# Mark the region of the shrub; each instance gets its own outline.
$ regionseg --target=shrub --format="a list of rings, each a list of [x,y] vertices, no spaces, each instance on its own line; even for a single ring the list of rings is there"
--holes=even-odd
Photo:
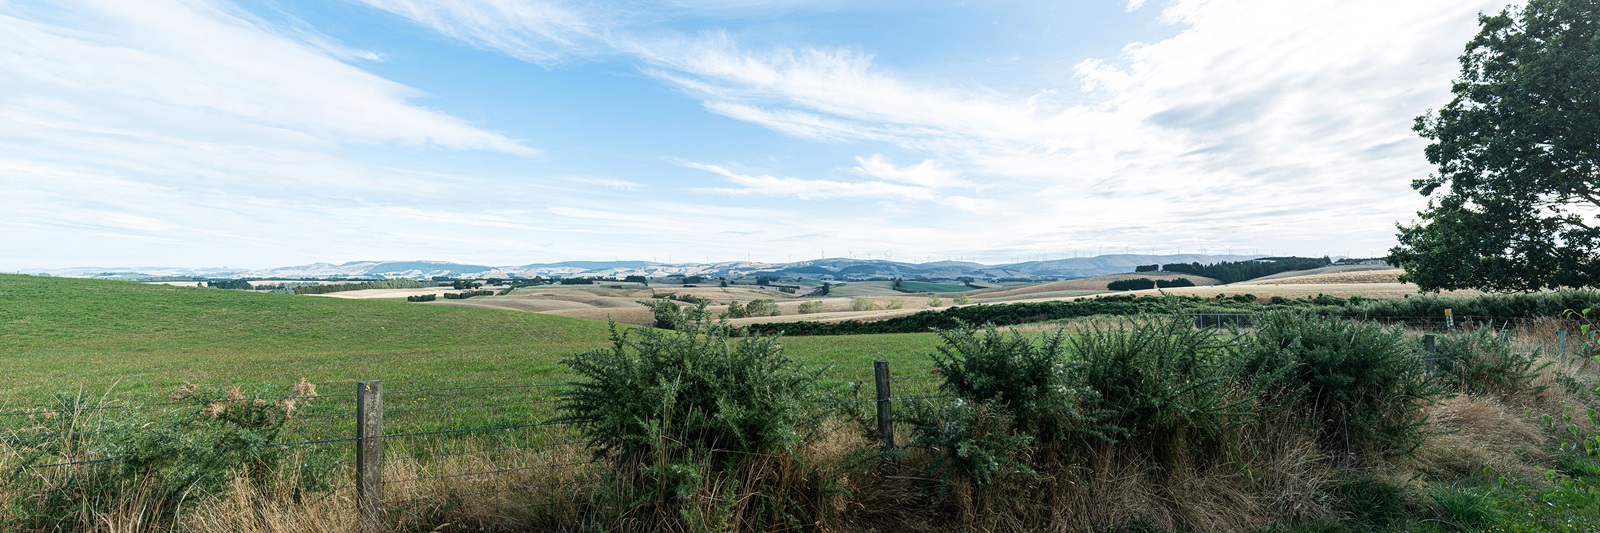
[[[703,302],[686,310],[675,302],[668,300],[641,300],[636,302],[651,309],[654,317],[653,327],[664,329],[678,330],[687,322],[702,320],[710,314],[706,309],[707,303]]]
[[[811,314],[823,312],[825,307],[823,302],[819,301],[808,301],[800,304],[798,310],[799,314]]]
[[[928,306],[933,308],[941,307],[943,304],[942,300],[936,295],[930,295],[928,302]]]
[[[1385,456],[1411,453],[1420,443],[1424,406],[1442,394],[1425,375],[1422,358],[1416,347],[1404,338],[1402,328],[1387,329],[1374,324],[1321,318],[1305,314],[1280,312],[1263,315],[1256,324],[1256,335],[1245,337],[1238,363],[1239,375],[1253,385],[1261,396],[1263,405],[1272,405],[1303,417],[1316,431],[1320,446],[1337,454],[1376,455]]]
[[[1097,432],[1117,440],[1122,448],[1148,454],[1159,466],[1169,467],[1193,458],[1203,461],[1228,458],[1233,430],[1250,418],[1249,405],[1225,365],[1231,355],[1230,347],[1216,336],[1215,329],[1196,327],[1191,319],[1134,319],[1114,327],[1095,327],[1071,337],[1070,348],[1075,361],[1081,362],[1072,385],[1094,391],[1087,407],[1106,416]]]
[[[896,310],[899,309],[903,309],[905,304],[903,300],[897,298],[892,300],[887,304],[885,306],[886,309]]]
[[[1492,330],[1486,327],[1466,333],[1441,337],[1436,347],[1434,378],[1452,390],[1481,395],[1492,395],[1507,398],[1539,393],[1543,388],[1532,385],[1544,365],[1539,365],[1537,353],[1518,354]]]
[[[746,308],[740,301],[730,301],[726,309],[722,315],[723,318],[744,318],[749,316]]]
[[[415,295],[407,296],[407,302],[421,302],[434,301],[438,298],[436,294],[424,294],[422,295]]]
[[[966,305],[970,303],[970,298],[967,294],[963,293],[954,298],[954,303],[958,305]]]
[[[787,517],[792,503],[778,490],[765,491],[761,488],[783,483],[787,470],[751,475],[748,469],[791,454],[815,436],[825,411],[815,408],[822,398],[816,373],[785,357],[774,337],[748,337],[733,343],[726,325],[701,318],[680,323],[680,331],[670,332],[640,328],[619,332],[613,324],[610,348],[585,352],[562,361],[578,377],[559,393],[560,420],[575,424],[599,459],[604,459],[623,488],[635,494],[633,514],[666,521],[652,528],[677,530],[695,507],[693,499],[702,486],[726,486],[728,477],[744,471],[746,485],[736,491],[740,496],[721,502],[781,523]]]
[[[855,298],[851,300],[851,307],[852,311],[869,311],[879,309],[878,305],[870,299],[860,298]]]
[[[756,299],[749,302],[746,306],[747,315],[751,317],[779,316],[781,313],[774,299]]]
[[[1047,461],[1066,459],[1084,440],[1105,438],[1097,433],[1093,414],[1085,413],[1083,406],[1091,392],[1071,386],[1081,363],[1068,360],[1064,352],[1065,334],[1061,331],[1043,337],[1036,343],[1016,331],[1005,335],[990,327],[980,331],[967,325],[938,332],[943,342],[931,360],[944,380],[939,389],[980,411],[964,410],[958,406],[940,410],[924,410],[914,414],[912,445],[929,448],[944,457],[942,464],[962,466],[962,475],[978,481],[990,479],[1005,455],[978,442],[955,439],[960,436],[994,435],[996,444],[1015,441],[1010,436],[1021,436],[1038,444]],[[1000,419],[1011,426],[1003,430],[960,427],[974,422],[992,423]],[[974,454],[996,457],[975,462]],[[1003,417],[988,420],[989,415]]]

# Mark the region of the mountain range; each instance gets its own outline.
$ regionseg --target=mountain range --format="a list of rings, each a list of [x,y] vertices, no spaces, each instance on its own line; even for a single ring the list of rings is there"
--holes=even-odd
[[[324,263],[261,269],[163,267],[87,267],[23,270],[24,274],[135,280],[159,278],[256,279],[424,279],[439,277],[471,279],[501,278],[616,277],[639,275],[655,278],[677,275],[739,278],[766,275],[790,278],[845,280],[879,278],[933,279],[978,278],[1079,278],[1134,271],[1137,265],[1177,263],[1212,263],[1253,259],[1261,256],[1233,255],[1177,254],[1163,255],[1115,254],[1098,256],[991,265],[960,261],[913,263],[884,260],[829,258],[786,263],[769,263],[745,261],[671,264],[646,261],[575,261],[507,266],[472,265],[438,261],[358,261],[339,264]]]

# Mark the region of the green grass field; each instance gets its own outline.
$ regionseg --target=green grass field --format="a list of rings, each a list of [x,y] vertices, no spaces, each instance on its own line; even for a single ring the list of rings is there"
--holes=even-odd
[[[387,390],[517,383],[555,383],[565,379],[560,359],[607,343],[607,323],[514,311],[205,289],[94,280],[0,275],[0,374],[8,377],[0,394],[0,408],[28,404],[54,393],[77,390],[104,391],[114,384],[117,397],[157,397],[187,383],[220,386],[294,383],[303,377],[330,390],[336,384],[368,379],[383,379]],[[873,359],[889,359],[900,375],[917,375],[939,340],[932,334],[795,338],[782,341],[788,356],[812,365],[831,365],[830,375],[870,380]]]

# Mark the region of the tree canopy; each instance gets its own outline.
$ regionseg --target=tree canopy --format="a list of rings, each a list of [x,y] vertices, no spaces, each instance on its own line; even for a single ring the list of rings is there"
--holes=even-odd
[[[1530,0],[1523,9],[1508,8],[1495,15],[1480,15],[1480,31],[1460,58],[1461,76],[1452,86],[1453,98],[1445,107],[1417,118],[1414,129],[1431,142],[1424,153],[1437,172],[1411,185],[1430,200],[1416,225],[1399,225],[1399,245],[1391,250],[1389,261],[1407,269],[1403,278],[1426,290],[1469,288],[1504,291],[1600,285],[1600,221],[1600,91],[1600,0]]]

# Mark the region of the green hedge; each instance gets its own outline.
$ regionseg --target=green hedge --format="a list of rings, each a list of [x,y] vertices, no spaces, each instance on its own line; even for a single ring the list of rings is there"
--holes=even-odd
[[[1522,294],[1449,297],[1418,295],[1400,299],[1380,300],[1359,297],[1343,298],[1323,295],[1305,299],[1275,299],[1270,303],[1258,303],[1254,297],[1211,299],[1192,296],[1142,296],[1120,295],[1065,301],[972,305],[919,313],[872,322],[846,321],[831,323],[797,322],[752,324],[746,327],[750,333],[797,335],[818,335],[908,333],[957,328],[959,324],[992,324],[1000,326],[1101,315],[1126,316],[1145,314],[1188,314],[1193,313],[1250,314],[1279,309],[1304,309],[1323,316],[1424,324],[1437,323],[1443,318],[1445,309],[1452,309],[1455,317],[1483,321],[1558,316],[1567,309],[1600,308],[1600,291],[1584,289]]]

